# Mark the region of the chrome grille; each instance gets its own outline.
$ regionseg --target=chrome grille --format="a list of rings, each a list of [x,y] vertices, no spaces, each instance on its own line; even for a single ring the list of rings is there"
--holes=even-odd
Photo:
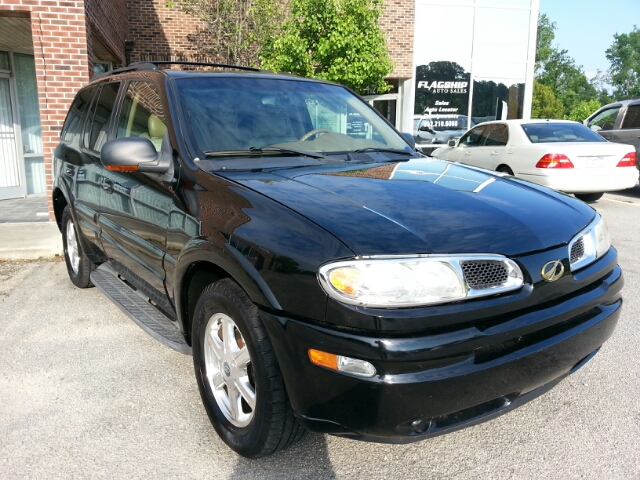
[[[500,286],[507,282],[508,278],[508,271],[506,266],[503,262],[486,260],[477,260],[475,261],[461,261],[460,265],[465,276],[466,281],[470,288],[475,289],[486,289]]]
[[[576,262],[582,258],[585,252],[584,245],[584,238],[580,237],[577,241],[575,241],[571,247],[570,256],[570,263],[572,264]]]

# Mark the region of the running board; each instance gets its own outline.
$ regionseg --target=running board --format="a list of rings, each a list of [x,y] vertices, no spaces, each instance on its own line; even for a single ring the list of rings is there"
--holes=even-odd
[[[105,262],[91,273],[90,277],[93,284],[148,334],[165,345],[177,351],[187,355],[191,355],[191,348],[186,342],[183,335],[173,322],[156,308],[119,277],[117,272]]]

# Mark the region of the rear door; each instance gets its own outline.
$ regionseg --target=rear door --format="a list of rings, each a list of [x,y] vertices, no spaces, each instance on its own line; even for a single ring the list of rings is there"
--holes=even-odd
[[[639,157],[640,155],[640,101],[629,104],[625,110],[620,115],[622,118],[618,129],[612,132],[612,142],[628,144],[634,146]]]
[[[105,169],[100,207],[100,221],[102,245],[113,268],[140,290],[170,316],[174,316],[172,307],[168,302],[164,284],[165,276],[163,265],[169,214],[173,201],[174,172],[163,176],[155,174],[135,172],[131,173],[110,171]],[[163,149],[171,154],[166,125],[165,107],[156,85],[147,81],[130,81],[125,87],[120,112],[114,126],[114,136],[119,138],[136,137],[149,139],[159,153]]]

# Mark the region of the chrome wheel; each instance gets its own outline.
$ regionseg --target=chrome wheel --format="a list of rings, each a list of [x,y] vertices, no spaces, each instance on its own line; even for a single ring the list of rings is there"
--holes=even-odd
[[[74,273],[77,274],[79,270],[80,257],[78,244],[77,240],[74,226],[73,222],[69,220],[66,227],[66,240],[67,252],[69,263],[72,268]]]
[[[256,392],[250,355],[243,337],[235,323],[227,314],[217,313],[210,317],[205,330],[204,345],[205,375],[217,404],[223,414],[230,423],[237,427],[246,427],[253,420],[256,404]]]

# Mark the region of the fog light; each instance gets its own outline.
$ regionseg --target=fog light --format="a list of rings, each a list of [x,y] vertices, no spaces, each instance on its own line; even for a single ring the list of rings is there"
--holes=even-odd
[[[376,373],[375,367],[370,363],[366,361],[340,355],[337,355],[309,348],[308,353],[309,358],[313,364],[333,370],[364,377],[373,377]]]

